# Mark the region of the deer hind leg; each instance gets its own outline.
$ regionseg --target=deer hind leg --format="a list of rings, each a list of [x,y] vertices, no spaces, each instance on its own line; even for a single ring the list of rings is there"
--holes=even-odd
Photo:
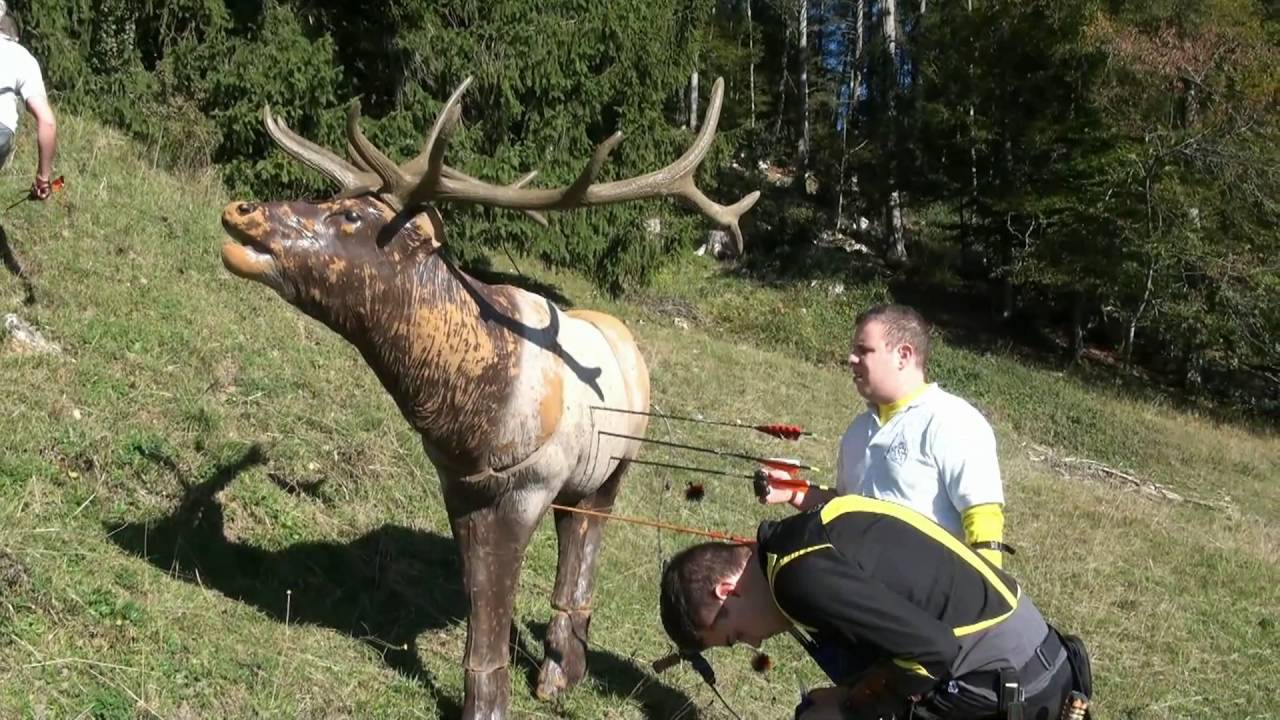
[[[558,565],[552,601],[553,614],[547,628],[544,645],[545,657],[539,673],[536,694],[541,699],[550,699],[562,691],[575,685],[586,675],[586,651],[596,564],[602,540],[603,519],[557,510],[555,516],[558,545]],[[578,502],[575,507],[587,509],[608,510],[612,506],[622,477],[630,464],[623,460],[597,491]]]
[[[461,553],[465,591],[470,601],[464,662],[465,679],[462,717],[466,720],[499,720],[506,717],[510,698],[509,670],[510,647],[509,642],[513,608],[523,556],[537,519],[537,512],[530,518],[523,509],[504,504],[461,508],[446,495],[453,533]]]

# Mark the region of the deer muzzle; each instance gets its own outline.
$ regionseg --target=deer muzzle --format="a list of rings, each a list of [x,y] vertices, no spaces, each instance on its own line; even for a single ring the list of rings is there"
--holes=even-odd
[[[227,205],[222,216],[222,224],[229,236],[222,246],[221,253],[224,266],[235,275],[260,282],[280,292],[285,290],[279,264],[264,236],[270,231],[263,206],[254,203],[234,202]]]

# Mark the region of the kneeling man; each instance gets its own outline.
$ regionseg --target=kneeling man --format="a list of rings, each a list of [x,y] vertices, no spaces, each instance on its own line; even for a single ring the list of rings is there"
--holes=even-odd
[[[1013,578],[927,518],[899,504],[857,496],[843,496],[794,517],[761,523],[755,546],[707,543],[689,547],[674,557],[663,573],[660,602],[663,627],[684,655],[692,656],[707,648],[745,643],[757,647],[767,637],[791,631],[836,685],[810,692],[796,712],[799,719],[945,718],[949,720],[1019,717],[1056,720],[1071,690],[1089,691],[1088,662],[1081,643],[1052,629]]]

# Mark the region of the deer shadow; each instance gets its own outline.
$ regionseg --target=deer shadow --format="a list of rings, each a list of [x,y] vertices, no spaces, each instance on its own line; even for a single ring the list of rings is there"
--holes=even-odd
[[[595,647],[588,642],[587,657],[587,671],[598,691],[623,701],[632,700],[637,701],[646,717],[667,720],[697,720],[701,715],[700,708],[694,698],[680,690],[658,682],[655,675],[640,668],[633,657],[626,657]],[[533,649],[542,647],[548,625],[544,622],[528,624],[529,635],[517,632],[512,641],[515,648],[513,655],[513,671],[523,670],[529,687],[536,687],[542,653]]]
[[[510,285],[544,297],[552,301],[562,309],[570,309],[574,307],[572,299],[565,295],[558,285],[542,281],[526,275],[498,270],[489,265],[475,262],[461,266],[463,271],[474,278],[489,285]]]
[[[461,589],[460,562],[452,539],[428,531],[387,524],[347,542],[312,541],[272,551],[226,537],[223,508],[216,496],[241,472],[265,460],[255,447],[237,460],[218,468],[207,480],[187,487],[176,511],[164,518],[124,523],[103,523],[109,539],[123,550],[176,577],[216,591],[229,598],[253,606],[279,622],[326,627],[355,637],[378,651],[387,665],[426,688],[445,717],[456,717],[462,712],[458,703],[441,690],[433,674],[420,663],[416,641],[423,632],[442,629],[465,621],[468,605]]]
[[[443,718],[460,717],[461,704],[442,689],[433,673],[422,665],[417,648],[420,635],[465,623],[470,608],[461,585],[461,564],[453,539],[428,531],[388,523],[347,542],[311,541],[271,550],[226,537],[223,508],[217,497],[241,472],[266,460],[256,445],[234,461],[218,467],[205,481],[187,485],[177,509],[163,518],[123,523],[103,522],[104,531],[113,544],[171,575],[256,608],[278,622],[324,627],[349,635],[377,650],[387,665],[426,689]],[[588,670],[609,693],[638,697],[649,718],[675,717],[671,709],[694,707],[693,701],[677,690],[648,681],[652,678],[628,659],[603,651],[590,651]],[[517,624],[512,624],[516,671],[523,661],[536,673],[542,652],[530,653]],[[150,458],[177,473],[177,467],[163,458]]]
[[[7,270],[23,283],[24,293],[24,305],[31,306],[37,303],[34,285],[13,250],[4,227],[0,225],[0,264],[4,265]]]

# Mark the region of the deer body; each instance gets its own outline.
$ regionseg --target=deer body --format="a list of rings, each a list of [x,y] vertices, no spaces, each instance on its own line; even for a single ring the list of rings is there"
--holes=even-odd
[[[692,171],[710,143],[722,85],[718,83],[699,142],[669,169],[633,180],[594,185],[591,178],[619,135],[606,142],[578,183],[563,189],[521,190],[531,175],[510,186],[489,186],[443,164],[437,138],[446,138],[457,118],[458,90],[448,102],[418,159],[397,167],[372,147],[359,131],[357,111],[349,115],[348,140],[357,157],[354,165],[295,135],[265,111],[267,131],[290,154],[342,184],[345,192],[327,202],[230,203],[221,220],[231,239],[222,248],[223,263],[233,274],[268,285],[286,300],[341,335],[357,348],[412,427],[420,434],[426,454],[437,471],[450,524],[462,558],[465,591],[471,603],[465,658],[464,718],[505,718],[509,700],[508,662],[511,616],[523,554],[533,530],[551,503],[607,512],[640,442],[614,435],[643,436],[647,418],[599,409],[648,410],[649,374],[629,330],[612,316],[586,311],[564,312],[547,299],[514,287],[481,283],[454,266],[443,253],[444,224],[429,200],[470,201],[516,209],[541,219],[538,209],[561,209],[674,192],[722,222],[732,222],[754,202],[755,193],[729,209],[712,203],[692,185]],[[601,519],[556,510],[559,557],[537,695],[552,697],[583,678],[595,566],[601,539]]]

